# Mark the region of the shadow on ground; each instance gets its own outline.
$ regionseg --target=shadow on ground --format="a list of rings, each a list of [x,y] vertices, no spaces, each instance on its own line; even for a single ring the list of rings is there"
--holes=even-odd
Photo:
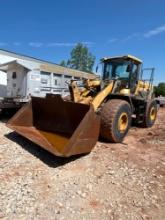
[[[0,120],[2,123],[6,123],[9,119],[13,117],[18,110],[19,109],[4,109],[2,110],[1,108],[0,113]]]
[[[15,132],[11,132],[11,133],[5,135],[5,137],[12,141],[16,143],[20,146],[27,151],[32,154],[50,167],[57,168],[55,167],[63,166],[63,165],[73,161],[81,157],[87,155],[80,155],[72,156],[68,158],[58,157],[50,153],[42,148],[38,145],[21,136]]]

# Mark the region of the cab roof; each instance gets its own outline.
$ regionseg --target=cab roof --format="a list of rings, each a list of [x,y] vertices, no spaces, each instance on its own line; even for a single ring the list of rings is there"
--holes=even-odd
[[[143,61],[136,57],[131,55],[125,55],[123,56],[109,57],[105,57],[100,60],[103,61],[117,59],[122,59],[129,60],[133,60],[138,63],[143,63]]]

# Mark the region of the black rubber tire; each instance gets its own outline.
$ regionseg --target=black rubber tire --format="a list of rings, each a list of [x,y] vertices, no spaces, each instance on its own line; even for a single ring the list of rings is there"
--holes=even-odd
[[[158,108],[157,109],[157,104],[155,100],[152,101],[147,103],[146,109],[144,117],[144,120],[142,124],[141,123],[142,127],[147,128],[152,127],[154,124],[156,120]],[[151,120],[150,116],[150,112],[152,108],[154,108],[156,112],[156,116],[154,120]]]
[[[130,104],[126,101],[118,99],[113,99],[109,101],[102,107],[101,112],[101,121],[100,134],[102,138],[110,142],[117,143],[121,143],[128,132],[131,125],[131,109]],[[127,113],[128,123],[127,127],[124,132],[121,132],[118,128],[118,121],[122,113]]]

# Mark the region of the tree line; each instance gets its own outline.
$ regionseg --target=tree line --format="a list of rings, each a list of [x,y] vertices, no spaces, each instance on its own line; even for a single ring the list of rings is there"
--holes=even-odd
[[[163,82],[162,82],[157,85],[159,86],[155,86],[154,89],[155,95],[156,97],[160,96],[164,96],[165,98],[165,83]]]

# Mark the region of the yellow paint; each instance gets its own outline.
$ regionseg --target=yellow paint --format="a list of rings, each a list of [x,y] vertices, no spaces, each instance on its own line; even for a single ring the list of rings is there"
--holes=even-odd
[[[135,62],[142,63],[143,61],[136,57],[131,55],[126,55],[122,56],[110,57],[105,57],[102,59],[100,60],[102,61],[107,60],[120,59],[125,59],[129,58],[135,61]]]
[[[97,96],[93,99],[92,103],[94,107],[95,112],[97,109],[107,96],[111,93],[113,88],[114,82],[112,81],[109,85],[104,88],[101,92],[99,92]]]
[[[90,96],[87,95],[89,94],[91,90],[89,89],[94,88],[100,85],[101,81],[99,80],[85,80],[84,83],[85,88],[84,89],[80,89],[77,85],[77,82],[76,81],[72,81],[70,84],[70,92],[72,99],[73,102],[81,103],[89,105],[91,102],[93,98]]]
[[[139,62],[140,63],[144,62],[143,61],[136,57],[131,55],[127,55],[126,57],[127,57],[134,60],[135,61]]]
[[[150,117],[151,121],[154,121],[156,118],[156,111],[155,107],[152,107],[150,111]]]
[[[126,95],[130,95],[130,89],[122,89],[121,91],[120,89],[120,94]]]
[[[88,88],[92,88],[93,87],[94,88],[100,86],[101,82],[101,80],[97,79],[91,80],[93,79],[89,79],[85,81],[85,87]]]
[[[71,101],[76,102],[80,102],[82,100],[81,93],[80,89],[78,88],[77,83],[76,81],[72,81],[70,84],[70,89],[71,97],[73,97],[73,100]]]
[[[118,130],[123,133],[127,128],[128,126],[128,117],[126,113],[125,112],[121,114],[118,121]]]
[[[56,150],[61,153],[61,151],[62,153],[64,149],[70,138],[62,135],[61,133],[61,135],[52,133],[51,132],[47,132],[39,130],[40,133],[47,139],[49,143],[51,143]]]
[[[84,89],[82,92],[82,96],[85,97],[90,93],[90,90]]]
[[[145,91],[143,92],[152,91],[153,87],[153,86],[148,83],[141,80],[139,80],[136,88],[135,95],[138,95],[140,91]]]

